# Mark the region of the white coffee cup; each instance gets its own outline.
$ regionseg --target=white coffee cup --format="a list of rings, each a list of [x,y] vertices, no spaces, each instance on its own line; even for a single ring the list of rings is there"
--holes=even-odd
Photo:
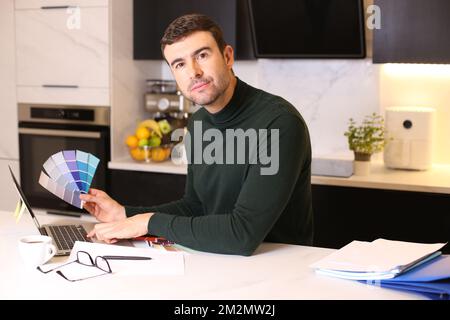
[[[38,266],[43,264],[52,258],[55,254],[57,250],[56,249],[52,242],[52,238],[48,236],[41,235],[23,236],[19,241],[19,251],[22,258],[24,262],[28,265],[33,267]]]

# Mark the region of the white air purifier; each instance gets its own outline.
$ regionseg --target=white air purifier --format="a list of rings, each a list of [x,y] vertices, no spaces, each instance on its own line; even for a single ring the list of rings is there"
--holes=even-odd
[[[418,170],[426,170],[430,168],[432,164],[433,134],[434,126],[434,117],[435,111],[433,108],[421,107],[391,107],[386,109],[385,120],[386,136],[389,140],[385,147],[384,154],[384,163],[388,168]]]

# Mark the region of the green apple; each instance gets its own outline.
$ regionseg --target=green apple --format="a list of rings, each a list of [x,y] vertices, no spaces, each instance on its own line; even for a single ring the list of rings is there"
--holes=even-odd
[[[163,134],[167,134],[168,133],[172,130],[171,127],[170,123],[166,120],[165,119],[163,120],[158,121],[158,124],[160,129]]]
[[[147,139],[139,139],[138,144],[139,147],[143,147],[144,146],[149,145],[149,140]]]
[[[148,145],[152,147],[156,147],[161,145],[161,138],[160,138],[157,136],[152,136],[149,140]]]

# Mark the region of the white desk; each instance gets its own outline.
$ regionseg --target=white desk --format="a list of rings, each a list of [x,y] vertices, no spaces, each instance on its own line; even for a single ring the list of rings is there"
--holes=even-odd
[[[375,287],[351,281],[329,278],[316,275],[308,266],[334,250],[302,246],[264,243],[252,257],[223,255],[195,252],[185,256],[185,276],[126,276],[110,275],[73,283],[66,281],[54,273],[42,274],[39,271],[27,268],[21,261],[17,248],[17,242],[20,236],[38,233],[28,214],[24,213],[22,220],[16,225],[11,213],[0,211],[0,299],[214,299],[362,299],[423,299],[420,295]],[[74,219],[63,217],[44,215],[38,216],[40,223],[46,223]],[[51,261],[65,261],[65,257],[58,257]]]

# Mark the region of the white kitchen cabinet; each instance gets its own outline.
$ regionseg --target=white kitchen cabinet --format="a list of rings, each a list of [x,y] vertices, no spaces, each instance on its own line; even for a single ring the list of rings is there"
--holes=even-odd
[[[19,156],[18,145],[17,110],[15,76],[15,61],[14,32],[14,4],[13,0],[1,0],[0,5],[0,95],[0,159],[13,159],[17,160]],[[0,197],[4,196],[0,194]]]
[[[99,106],[110,106],[110,93],[109,88],[91,88],[81,87],[76,89],[68,88],[51,88],[28,86],[17,86],[17,93],[18,101],[23,103],[58,104],[80,105]]]
[[[79,18],[74,19],[75,11],[69,11],[65,8],[16,10],[15,15],[16,32],[17,84],[18,102],[39,103],[52,103],[109,105],[109,76],[110,76],[108,7],[84,7],[79,9]]]
[[[15,9],[37,9],[42,7],[57,6],[72,6],[87,7],[108,6],[108,0],[15,0]]]

